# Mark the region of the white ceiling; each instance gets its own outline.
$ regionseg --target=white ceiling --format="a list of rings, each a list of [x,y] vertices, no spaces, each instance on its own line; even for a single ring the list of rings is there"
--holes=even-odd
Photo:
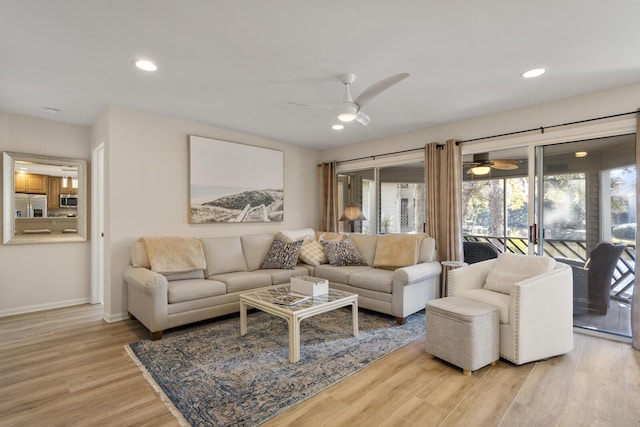
[[[640,82],[640,1],[634,0],[502,0],[405,0],[391,1],[373,0],[343,1],[257,0],[0,0],[0,110],[91,126],[108,104],[116,104],[319,149],[336,147],[622,85]],[[329,110],[291,105],[283,101],[329,105],[340,102],[344,89],[334,76],[348,71],[358,76],[352,87],[354,98],[372,83],[396,73],[407,72],[412,75],[379,96],[363,109],[373,119],[367,128],[353,122],[338,132],[329,127],[337,121]],[[139,71],[131,64],[140,57],[154,60],[160,69],[154,73]],[[524,81],[519,73],[538,65],[549,69],[543,77]],[[47,114],[42,107],[59,108],[57,115]]]

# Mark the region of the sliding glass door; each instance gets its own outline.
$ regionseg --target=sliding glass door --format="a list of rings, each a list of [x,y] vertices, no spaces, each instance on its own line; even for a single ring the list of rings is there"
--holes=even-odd
[[[630,301],[635,279],[635,237],[637,221],[636,201],[635,134],[611,137],[544,146],[538,150],[538,169],[541,173],[537,195],[541,207],[538,220],[539,226],[537,253],[569,263],[575,271],[574,278],[574,326],[626,336],[630,336]],[[601,241],[624,247],[619,257],[613,248],[607,250],[611,252],[610,260],[594,251],[591,261],[587,263],[594,249]]]
[[[529,178],[527,174],[527,149],[493,151],[482,156],[465,156],[464,167],[462,204],[463,234],[465,240],[491,243],[501,251],[528,253],[528,240]],[[487,169],[475,165],[481,162],[477,159],[482,157],[482,164],[490,165]]]
[[[487,153],[464,156],[465,165],[463,180],[463,236],[465,241],[478,241],[491,243],[501,251],[548,256],[572,265],[574,271],[574,326],[630,337],[630,302],[635,282],[634,270],[636,253],[635,240],[637,222],[636,201],[635,134],[610,137],[527,148],[491,151]],[[601,241],[624,246],[621,256],[612,261],[612,273],[597,284],[595,276],[602,276],[607,265],[598,256],[587,265],[591,252]],[[603,300],[601,305],[596,304],[595,299]]]
[[[341,214],[351,203],[361,209],[364,219],[353,221],[346,220],[341,222],[340,231],[368,234],[407,233],[419,233],[423,231],[425,219],[425,207],[424,162],[418,162],[342,173],[338,174],[338,207]]]

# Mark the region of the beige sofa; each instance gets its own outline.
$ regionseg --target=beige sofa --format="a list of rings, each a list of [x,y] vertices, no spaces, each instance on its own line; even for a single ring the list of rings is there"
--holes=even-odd
[[[263,233],[235,237],[217,237],[196,239],[201,247],[204,264],[192,270],[160,274],[152,270],[146,243],[140,240],[133,244],[131,265],[126,268],[124,276],[127,286],[128,311],[131,318],[136,318],[150,330],[152,339],[160,339],[164,330],[194,322],[239,311],[239,294],[254,289],[288,283],[293,276],[310,275],[328,279],[331,287],[357,293],[359,297],[359,306],[394,316],[402,323],[405,317],[424,308],[426,301],[438,297],[441,266],[435,259],[435,241],[429,237],[424,237],[418,242],[415,264],[397,268],[375,268],[377,242],[382,236],[350,235],[367,265],[331,266],[324,259],[320,265],[312,265],[299,261],[292,269],[270,268],[261,268],[274,242],[275,233]],[[306,235],[305,244],[313,242],[318,247],[317,237],[313,230],[307,229],[288,234],[293,236]],[[334,240],[337,235],[330,235]]]

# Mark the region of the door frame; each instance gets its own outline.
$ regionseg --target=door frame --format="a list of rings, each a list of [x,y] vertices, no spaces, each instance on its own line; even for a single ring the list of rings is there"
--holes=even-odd
[[[105,288],[104,237],[104,158],[105,146],[104,142],[100,142],[92,151],[91,188],[91,281],[90,304],[103,304]]]

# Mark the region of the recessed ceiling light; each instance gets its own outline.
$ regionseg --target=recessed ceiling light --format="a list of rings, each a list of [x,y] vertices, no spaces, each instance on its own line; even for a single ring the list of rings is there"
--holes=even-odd
[[[60,110],[56,108],[50,107],[43,107],[43,110],[48,114],[56,114],[60,112]]]
[[[135,62],[135,66],[140,69],[146,71],[156,71],[158,67],[152,62],[148,60],[138,60]]]
[[[588,154],[588,152],[584,151],[578,151],[580,152],[575,152],[575,154],[574,154],[576,158],[582,158],[587,156]]]
[[[546,68],[536,68],[525,71],[520,75],[524,78],[530,79],[528,78],[534,78],[540,76],[546,72]]]
[[[344,129],[344,126],[341,124],[334,124],[333,126],[332,124],[332,129],[335,130],[340,130]]]

